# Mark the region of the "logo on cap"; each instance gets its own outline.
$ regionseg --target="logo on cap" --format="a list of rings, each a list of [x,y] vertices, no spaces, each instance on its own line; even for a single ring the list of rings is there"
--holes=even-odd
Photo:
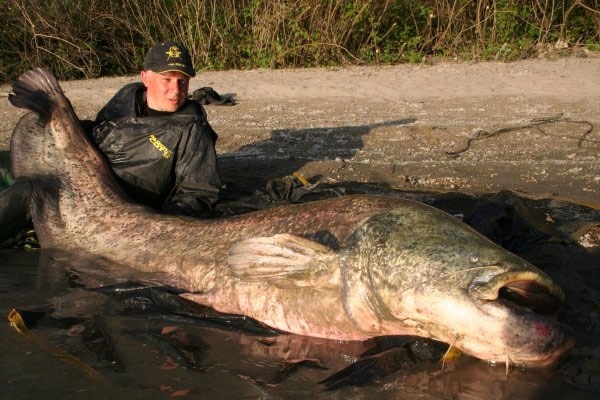
[[[178,46],[171,46],[165,54],[168,56],[167,60],[171,59],[172,58],[180,58],[181,54],[181,51]]]

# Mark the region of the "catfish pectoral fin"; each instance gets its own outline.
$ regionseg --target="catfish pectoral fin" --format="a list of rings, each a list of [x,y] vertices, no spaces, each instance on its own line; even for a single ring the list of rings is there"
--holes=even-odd
[[[233,275],[241,280],[251,282],[266,281],[280,288],[308,287],[313,286],[324,277],[329,276],[328,272],[334,272],[338,263],[338,257],[334,251],[328,247],[314,241],[291,234],[280,234],[269,237],[258,237],[244,240],[233,246],[230,250],[228,259],[229,267]]]

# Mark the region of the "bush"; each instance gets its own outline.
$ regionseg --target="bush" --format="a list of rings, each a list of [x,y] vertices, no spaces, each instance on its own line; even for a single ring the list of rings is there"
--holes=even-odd
[[[154,0],[55,0],[47,3],[34,0],[0,0],[0,21],[3,27],[0,42],[0,81],[12,80],[21,72],[35,66],[49,67],[60,79],[74,79],[135,73],[140,69],[146,49],[160,40],[181,41],[191,49],[197,69],[229,69],[301,67],[383,63],[419,62],[428,57],[441,57],[465,60],[512,60],[536,55],[558,43],[598,50],[600,46],[600,17],[597,0],[422,0]]]

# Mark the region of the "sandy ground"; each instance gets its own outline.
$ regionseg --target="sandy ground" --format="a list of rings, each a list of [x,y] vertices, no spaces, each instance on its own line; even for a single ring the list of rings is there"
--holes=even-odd
[[[328,69],[267,70],[201,72],[191,81],[190,90],[209,85],[220,93],[236,93],[237,106],[206,106],[210,122],[219,135],[218,150],[223,180],[259,186],[267,179],[287,176],[297,170],[312,182],[375,182],[399,189],[422,190],[447,190],[477,193],[509,189],[541,196],[563,197],[586,203],[600,203],[600,54],[550,60],[539,59],[507,63],[452,63]],[[138,80],[136,76],[65,82],[62,86],[81,118],[93,118],[101,106],[124,84]],[[0,100],[0,162],[5,165],[12,129],[23,112],[12,107],[4,95]],[[6,93],[11,89],[5,84],[0,91]]]

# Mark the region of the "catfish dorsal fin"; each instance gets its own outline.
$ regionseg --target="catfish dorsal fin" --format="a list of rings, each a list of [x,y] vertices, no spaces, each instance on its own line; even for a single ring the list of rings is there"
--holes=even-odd
[[[250,282],[257,282],[266,281],[280,288],[308,287],[327,279],[338,270],[338,259],[336,253],[328,247],[314,241],[291,234],[279,234],[269,237],[257,237],[244,240],[231,247],[228,260],[229,266],[233,275],[243,281]]]

